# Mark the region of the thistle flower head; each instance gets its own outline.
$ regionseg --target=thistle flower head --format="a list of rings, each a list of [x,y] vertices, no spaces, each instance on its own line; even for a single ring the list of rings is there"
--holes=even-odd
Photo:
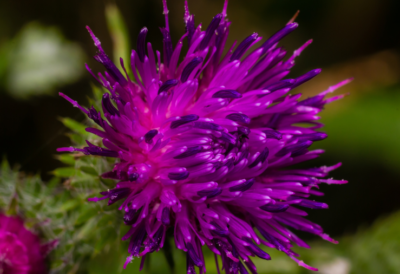
[[[98,50],[95,59],[106,67],[105,73],[96,75],[87,67],[96,80],[110,92],[103,95],[102,106],[104,117],[93,107],[86,109],[65,95],[61,95],[89,116],[98,126],[86,130],[100,137],[103,143],[101,147],[88,142],[85,148],[61,148],[57,151],[83,152],[83,154],[117,158],[113,169],[101,175],[118,181],[115,188],[101,193],[102,197],[89,199],[93,201],[108,200],[109,205],[121,200],[120,210],[125,212],[124,223],[132,227],[122,240],[130,239],[127,263],[135,256],[143,257],[163,247],[167,229],[173,229],[176,246],[187,253],[187,273],[195,273],[196,265],[202,274],[206,270],[201,246],[206,245],[217,255],[221,256],[223,267],[227,273],[256,273],[256,268],[250,258],[254,255],[269,261],[270,257],[259,245],[278,249],[306,268],[315,270],[296,258],[300,256],[291,250],[293,244],[308,247],[291,229],[309,232],[330,241],[336,242],[325,234],[320,226],[305,219],[306,213],[300,208],[323,209],[329,206],[310,197],[323,195],[317,190],[320,183],[339,184],[346,182],[325,178],[330,171],[340,166],[305,169],[287,169],[291,165],[316,158],[323,150],[308,151],[311,144],[327,137],[325,133],[317,131],[322,126],[317,115],[326,104],[342,97],[324,98],[328,94],[349,81],[344,81],[311,98],[300,100],[300,94],[290,95],[290,91],[319,74],[319,68],[295,78],[286,78],[294,64],[295,59],[311,41],[307,42],[285,60],[286,51],[277,45],[280,40],[297,28],[298,23],[290,23],[264,42],[257,33],[253,33],[238,44],[234,43],[224,55],[230,24],[226,17],[227,0],[221,14],[216,15],[205,30],[195,25],[193,16],[185,3],[185,33],[174,47],[172,43],[168,22],[168,8],[163,0],[166,27],[161,28],[163,39],[163,52],[154,51],[151,44],[146,42],[147,27],[141,30],[137,40],[137,49],[132,51],[130,63],[133,80],[127,72],[126,63],[121,59],[122,72],[117,68],[103,50],[100,42],[88,28]],[[184,42],[188,43],[187,53],[181,53]]]
[[[53,244],[41,245],[39,237],[25,228],[22,220],[17,217],[10,217],[0,213],[0,273],[8,274],[12,274],[16,273],[21,274],[41,274],[46,273],[45,261],[44,260],[44,255]]]

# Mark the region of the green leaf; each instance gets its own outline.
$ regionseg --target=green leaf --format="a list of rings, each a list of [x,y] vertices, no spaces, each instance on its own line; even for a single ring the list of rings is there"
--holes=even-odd
[[[125,62],[126,67],[128,60],[130,60],[130,50],[131,48],[129,44],[130,39],[128,33],[127,28],[121,13],[115,4],[108,4],[105,10],[107,23],[112,39],[113,43],[113,47],[114,63],[120,68],[120,56]]]
[[[6,213],[8,215],[17,215],[18,211],[18,207],[17,209],[18,203],[16,195],[15,197],[14,195],[11,199],[11,200],[7,208]]]
[[[168,238],[167,238],[164,243],[164,247],[163,247],[162,251],[164,255],[169,267],[172,272],[174,272],[175,266],[175,262],[173,258],[173,253],[172,249],[171,244]]]
[[[74,120],[70,118],[62,118],[60,119],[63,124],[70,129],[80,134],[80,135],[87,136],[88,134],[85,129],[87,127],[81,123]]]
[[[103,87],[99,87],[91,83],[91,87],[93,94],[94,98],[88,98],[90,105],[94,105],[97,110],[102,112],[101,101],[102,101],[102,97],[105,92],[107,92]]]
[[[78,148],[79,147],[86,145],[86,141],[87,137],[85,137],[79,134],[67,134],[71,140],[72,143],[77,144]]]
[[[80,171],[72,167],[61,167],[63,168],[58,168],[56,169],[52,172],[55,176],[60,177],[69,178],[74,176]]]
[[[86,239],[90,238],[90,234],[92,234],[95,229],[97,222],[96,218],[90,218],[92,219],[88,220],[80,230],[76,231],[77,235],[77,239],[81,240],[82,239]]]
[[[114,188],[116,184],[116,182],[114,180],[110,179],[106,179],[100,178],[100,180],[103,184],[109,188]]]
[[[4,157],[1,164],[1,172],[2,176],[4,176],[9,173],[10,173],[10,169],[11,170],[8,162],[6,158]]]
[[[95,207],[91,205],[85,204],[84,207],[83,211],[82,209],[78,217],[75,222],[75,225],[80,225],[85,222],[87,221],[94,216],[96,216],[97,215],[99,210]]]
[[[75,199],[76,200],[70,200],[64,203],[59,209],[59,211],[64,212],[68,211],[75,208],[80,205],[81,202],[80,201]]]
[[[63,163],[68,165],[72,165],[72,167],[75,163],[75,160],[73,155],[71,154],[60,154],[55,157]]]
[[[92,175],[96,176],[96,177],[98,176],[98,172],[92,167],[88,166],[81,166],[80,169],[81,170],[86,173]]]

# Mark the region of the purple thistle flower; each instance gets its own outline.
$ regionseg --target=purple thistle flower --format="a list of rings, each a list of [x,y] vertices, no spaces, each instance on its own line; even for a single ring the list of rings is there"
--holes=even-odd
[[[40,274],[47,273],[45,262],[45,256],[58,242],[57,240],[50,242],[47,244],[41,245],[39,237],[25,228],[22,220],[17,217],[10,217],[0,213],[0,273],[9,274],[17,273],[20,274]]]
[[[159,51],[154,52],[150,43],[145,42],[147,28],[142,29],[138,37],[137,50],[132,51],[131,66],[135,81],[129,78],[122,60],[123,73],[113,64],[102,48],[100,42],[88,28],[98,50],[95,59],[104,65],[106,72],[97,76],[87,67],[89,71],[110,93],[104,93],[102,104],[105,120],[101,118],[100,112],[92,107],[87,110],[63,94],[59,94],[87,114],[102,130],[91,128],[86,129],[103,139],[104,148],[88,143],[86,148],[61,148],[57,151],[80,151],[86,154],[118,158],[113,169],[101,176],[119,180],[114,189],[100,193],[104,197],[88,199],[93,202],[108,199],[108,205],[123,200],[120,209],[125,211],[124,222],[132,227],[122,240],[130,239],[128,264],[135,255],[142,257],[163,247],[167,229],[173,228],[176,246],[187,253],[187,273],[194,273],[196,265],[202,274],[206,271],[201,246],[205,245],[222,258],[223,266],[227,273],[248,273],[246,266],[253,274],[257,271],[249,257],[256,256],[267,260],[271,257],[258,246],[263,245],[283,251],[300,265],[312,270],[317,270],[303,263],[291,249],[293,244],[303,247],[309,247],[289,229],[308,231],[336,244],[319,226],[305,219],[306,212],[299,208],[326,209],[326,204],[315,201],[310,197],[323,195],[317,190],[319,183],[344,184],[343,180],[323,179],[331,171],[341,165],[309,169],[287,169],[288,166],[318,157],[324,151],[308,149],[313,142],[326,138],[327,134],[317,131],[322,126],[317,115],[327,103],[340,99],[343,95],[325,99],[325,95],[332,92],[351,80],[346,80],[313,97],[300,101],[300,94],[290,95],[290,91],[319,74],[322,70],[316,69],[294,79],[285,79],[294,64],[294,60],[311,41],[296,50],[292,56],[285,60],[286,50],[276,46],[280,40],[298,27],[297,23],[290,23],[260,45],[261,37],[253,33],[235,48],[235,43],[223,57],[230,24],[226,18],[227,0],[222,13],[215,16],[205,31],[195,27],[194,18],[185,2],[186,33],[173,48],[168,23],[168,8],[163,0],[166,27],[161,29],[163,37],[163,63]],[[182,61],[178,62],[185,39],[188,44],[188,50]],[[298,123],[308,123],[309,127],[299,126]]]

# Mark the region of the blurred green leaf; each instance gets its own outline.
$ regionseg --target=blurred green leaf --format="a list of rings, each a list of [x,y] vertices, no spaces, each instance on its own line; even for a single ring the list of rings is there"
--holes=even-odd
[[[92,167],[88,166],[82,166],[81,165],[80,170],[86,173],[94,176],[98,176],[99,175],[97,171]]]
[[[164,255],[170,270],[173,271],[174,271],[175,267],[175,262],[173,258],[173,253],[170,241],[167,239],[164,244],[163,250],[162,251]]]
[[[74,165],[75,161],[74,156],[70,154],[60,154],[62,155],[57,155],[57,159],[63,163],[69,165]]]
[[[49,94],[55,91],[56,88],[75,82],[83,73],[84,54],[79,45],[66,40],[58,29],[54,27],[47,27],[35,22],[31,22],[24,27],[14,39],[0,49],[0,56],[6,56],[8,57],[0,62],[0,76],[5,74],[5,82],[7,91],[14,97],[23,99],[35,95]]]
[[[98,211],[95,207],[89,206],[84,207],[83,211],[82,209],[78,217],[75,222],[76,225],[80,225],[91,218],[91,217],[96,215]]]
[[[93,233],[93,230],[96,229],[97,224],[97,220],[94,218],[89,218],[91,219],[87,220],[83,227],[80,230],[77,234],[77,238],[81,240],[82,239],[87,239],[90,233]]]
[[[114,62],[117,66],[121,68],[120,63],[120,57],[125,61],[125,66],[130,57],[130,52],[131,48],[129,44],[130,39],[128,33],[127,28],[121,13],[115,4],[107,4],[105,11],[107,23],[111,36],[113,43],[113,48]]]
[[[352,269],[351,273],[375,274],[376,273],[395,274],[400,273],[400,262],[399,258],[400,254],[400,237],[399,233],[400,229],[400,212],[397,212],[385,218],[382,218],[374,223],[372,227],[368,229],[364,229],[357,233],[355,237],[347,239],[349,248],[348,254],[352,264]]]
[[[87,136],[88,134],[89,133],[85,131],[86,126],[70,118],[61,118],[62,123],[67,127],[72,130],[80,134],[80,135]]]
[[[80,201],[75,199],[76,200],[69,200],[64,203],[64,205],[63,203],[59,209],[62,213],[63,212],[73,209],[79,205],[80,203]]]
[[[394,88],[366,94],[350,103],[344,108],[333,115],[327,116],[323,113],[322,122],[326,124],[325,129],[329,136],[329,138],[320,144],[318,142],[318,147],[326,149],[328,154],[340,156],[345,155],[354,162],[364,159],[365,162],[377,162],[390,168],[395,172],[399,174],[400,158],[400,144],[399,140],[400,132],[400,87],[394,87]]]
[[[64,167],[62,168],[58,168],[53,171],[53,174],[58,177],[62,177],[67,178],[75,176],[79,170],[76,169],[72,167]]]

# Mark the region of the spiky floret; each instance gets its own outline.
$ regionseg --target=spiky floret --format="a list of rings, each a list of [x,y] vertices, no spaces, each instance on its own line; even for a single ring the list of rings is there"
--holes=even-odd
[[[205,31],[196,26],[185,2],[185,16],[186,32],[173,48],[168,22],[168,8],[163,0],[166,28],[161,28],[163,39],[163,54],[153,51],[151,43],[146,43],[147,28],[142,28],[137,41],[137,50],[132,51],[131,66],[135,82],[130,79],[121,58],[122,73],[104,52],[99,41],[88,27],[98,51],[95,59],[105,66],[106,73],[96,75],[87,67],[89,71],[109,92],[103,95],[102,104],[105,120],[95,108],[86,109],[65,95],[61,95],[89,116],[99,127],[86,129],[103,139],[104,148],[90,143],[84,148],[61,148],[57,151],[80,151],[86,154],[117,158],[114,169],[101,176],[117,180],[116,188],[100,193],[103,197],[89,199],[95,201],[108,199],[108,205],[123,199],[120,209],[125,211],[124,220],[131,228],[122,240],[130,239],[128,263],[135,255],[142,257],[163,247],[167,228],[173,228],[176,246],[187,253],[187,273],[194,273],[196,265],[202,273],[206,271],[201,246],[206,245],[216,254],[221,256],[226,273],[255,273],[256,269],[249,257],[254,256],[269,260],[270,256],[258,246],[263,245],[280,250],[304,267],[315,270],[297,259],[298,255],[291,250],[293,243],[303,247],[309,246],[288,229],[291,228],[309,232],[335,243],[319,226],[305,219],[307,213],[298,207],[317,209],[328,208],[326,204],[309,199],[313,195],[323,195],[316,189],[320,183],[335,184],[347,183],[342,180],[324,179],[330,171],[340,166],[305,169],[286,169],[291,165],[316,158],[323,150],[307,150],[312,143],[326,138],[327,134],[317,131],[322,126],[317,115],[326,104],[342,97],[341,95],[326,100],[324,96],[350,81],[344,81],[313,97],[299,101],[301,94],[289,95],[290,91],[319,74],[322,70],[316,69],[294,79],[284,79],[294,64],[294,60],[311,41],[306,43],[285,61],[286,51],[277,45],[280,40],[297,28],[298,24],[291,22],[260,45],[261,38],[254,32],[236,47],[236,42],[223,57],[230,24],[226,18],[227,0],[222,13],[215,16]],[[188,42],[188,51],[178,63],[184,41]],[[307,123],[308,127],[298,126]]]

